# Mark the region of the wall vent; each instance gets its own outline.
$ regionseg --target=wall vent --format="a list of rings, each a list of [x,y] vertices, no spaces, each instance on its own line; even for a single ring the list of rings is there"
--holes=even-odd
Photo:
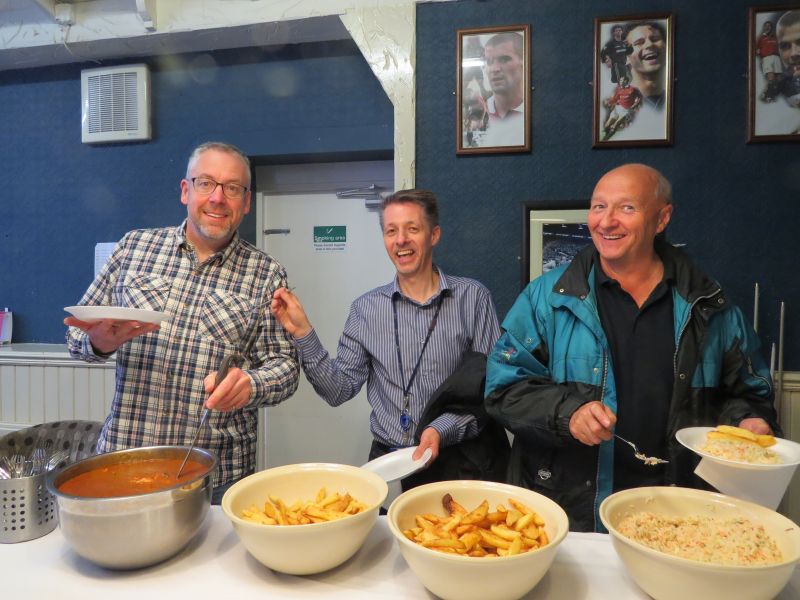
[[[150,90],[149,71],[147,65],[140,64],[109,68],[86,69],[81,71],[82,124],[82,143],[120,142],[151,139],[150,108]]]

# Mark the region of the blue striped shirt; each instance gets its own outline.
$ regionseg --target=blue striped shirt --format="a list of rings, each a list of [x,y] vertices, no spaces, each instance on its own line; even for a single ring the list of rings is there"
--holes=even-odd
[[[391,447],[415,445],[413,436],[430,397],[443,381],[457,369],[467,349],[489,354],[500,333],[496,311],[487,288],[475,280],[446,275],[438,268],[440,280],[439,292],[422,304],[403,296],[396,279],[363,295],[352,303],[334,360],[324,348],[315,331],[295,341],[303,371],[317,393],[331,406],[338,406],[354,397],[366,381],[368,401],[371,407],[370,426],[375,440]],[[440,434],[443,448],[475,436],[479,430],[473,415],[444,413],[430,423]],[[404,401],[403,382],[407,385],[418,359],[439,300],[439,295],[443,295],[440,313],[410,390],[409,414],[412,422],[408,431],[403,431],[400,421]],[[401,377],[395,340],[393,301],[396,307],[403,373]]]

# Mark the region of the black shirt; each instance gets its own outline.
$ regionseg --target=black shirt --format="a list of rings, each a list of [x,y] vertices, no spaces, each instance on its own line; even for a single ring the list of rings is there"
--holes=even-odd
[[[666,429],[674,375],[673,359],[675,350],[673,303],[670,287],[674,279],[671,267],[665,263],[663,278],[640,308],[629,294],[622,289],[617,281],[607,277],[596,259],[596,294],[601,323],[609,344],[617,398],[617,421],[615,433],[633,442],[648,456],[666,457]],[[664,485],[664,465],[647,465],[635,458],[633,448],[615,439],[614,480],[614,491],[647,485]]]

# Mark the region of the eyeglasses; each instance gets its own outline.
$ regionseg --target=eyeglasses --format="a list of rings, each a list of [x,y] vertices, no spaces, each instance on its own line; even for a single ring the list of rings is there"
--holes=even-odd
[[[248,188],[237,183],[232,182],[222,183],[206,177],[196,177],[191,179],[194,189],[197,193],[205,196],[210,195],[215,191],[218,186],[221,186],[224,195],[228,198],[234,200],[239,200],[243,198]]]

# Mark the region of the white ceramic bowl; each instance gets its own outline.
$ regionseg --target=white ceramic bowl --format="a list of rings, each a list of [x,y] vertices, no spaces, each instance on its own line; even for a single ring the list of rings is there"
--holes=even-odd
[[[318,573],[334,568],[349,559],[360,548],[376,521],[380,507],[388,493],[387,483],[376,474],[361,468],[347,465],[318,463],[308,463],[277,467],[253,474],[234,484],[223,496],[221,506],[247,550],[261,563],[273,570],[294,575],[304,575]],[[322,486],[331,494],[348,492],[356,500],[368,504],[371,508],[361,513],[334,521],[304,525],[284,526],[263,525],[247,521],[240,517],[242,510],[254,505],[262,506],[270,494],[290,505],[297,501],[313,500]]]
[[[701,598],[705,600],[730,600],[734,598],[753,600],[774,598],[788,582],[800,557],[800,530],[796,524],[782,515],[760,505],[712,492],[676,487],[644,487],[625,490],[611,495],[600,506],[600,517],[612,537],[614,547],[635,582],[648,594],[658,600]],[[698,516],[745,517],[755,524],[764,526],[765,530],[776,542],[784,557],[783,563],[766,566],[732,566],[708,564],[666,554],[647,547],[624,536],[615,527],[627,515],[642,511],[678,517]]]
[[[391,505],[388,512],[388,524],[399,545],[401,553],[411,569],[429,591],[443,599],[476,600],[510,600],[522,597],[540,581],[551,565],[559,545],[568,533],[568,519],[563,509],[550,499],[533,491],[509,485],[485,481],[459,480],[433,483],[414,488],[400,495]],[[509,507],[508,498],[514,498],[530,507],[542,516],[550,543],[542,549],[514,556],[495,558],[478,558],[448,554],[426,548],[406,538],[402,531],[416,526],[415,515],[426,513],[445,515],[441,498],[448,493],[466,509],[471,510],[487,499],[492,511],[499,503]]]

